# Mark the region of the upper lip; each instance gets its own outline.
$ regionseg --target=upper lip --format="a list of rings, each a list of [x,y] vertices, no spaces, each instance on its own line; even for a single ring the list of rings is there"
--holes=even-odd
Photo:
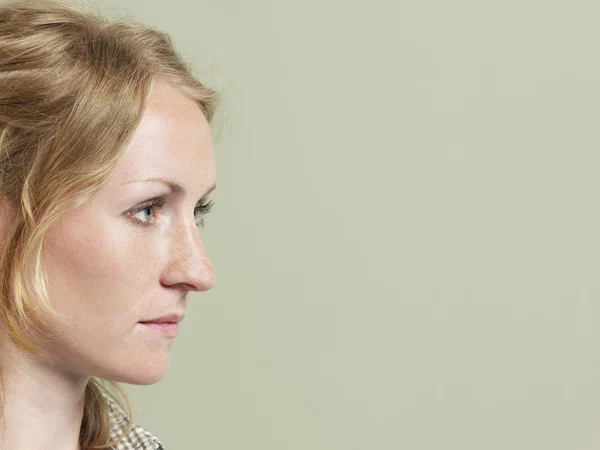
[[[175,314],[170,314],[149,320],[144,320],[140,322],[142,323],[178,323],[182,321],[184,317],[184,314],[173,313]]]

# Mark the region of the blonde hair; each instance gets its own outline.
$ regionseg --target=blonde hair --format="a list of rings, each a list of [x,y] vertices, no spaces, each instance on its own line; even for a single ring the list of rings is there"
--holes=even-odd
[[[31,341],[30,336],[54,337],[46,325],[49,315],[59,316],[48,297],[41,255],[44,236],[56,221],[91,197],[105,182],[131,139],[140,121],[152,86],[160,79],[174,85],[196,103],[210,123],[217,105],[217,94],[197,80],[174,48],[169,35],[136,23],[104,18],[86,8],[59,0],[15,0],[0,5],[0,198],[15,210],[14,221],[4,241],[0,261],[0,320],[13,342],[22,350],[38,355],[43,353]],[[106,394],[117,400],[103,380],[92,378],[86,388],[84,415],[80,435],[80,446],[85,450],[109,448],[119,441],[109,442],[110,427]],[[131,406],[122,388],[117,383],[107,382],[125,398],[131,419]]]

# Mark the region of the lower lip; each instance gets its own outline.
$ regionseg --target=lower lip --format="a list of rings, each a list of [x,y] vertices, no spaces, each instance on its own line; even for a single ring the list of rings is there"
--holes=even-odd
[[[168,322],[161,323],[157,322],[140,322],[140,324],[144,326],[152,329],[164,335],[171,336],[177,336],[178,332],[178,323]]]

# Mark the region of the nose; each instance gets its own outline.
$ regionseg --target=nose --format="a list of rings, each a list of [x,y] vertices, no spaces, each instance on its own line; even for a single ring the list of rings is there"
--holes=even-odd
[[[216,284],[216,278],[210,261],[203,242],[196,226],[183,225],[173,232],[169,254],[169,258],[168,263],[163,271],[161,278],[161,284],[168,286],[182,285],[189,291],[208,291]]]

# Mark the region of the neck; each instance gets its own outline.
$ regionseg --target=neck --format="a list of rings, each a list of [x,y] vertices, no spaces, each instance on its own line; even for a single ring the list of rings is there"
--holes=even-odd
[[[1,376],[0,383],[4,404],[2,417],[0,421],[0,450],[18,449],[41,450],[50,448],[58,450],[79,450],[79,434],[83,417],[85,394],[85,390],[89,377],[65,373],[42,357],[30,355],[19,350],[4,334],[0,334],[0,360]]]

